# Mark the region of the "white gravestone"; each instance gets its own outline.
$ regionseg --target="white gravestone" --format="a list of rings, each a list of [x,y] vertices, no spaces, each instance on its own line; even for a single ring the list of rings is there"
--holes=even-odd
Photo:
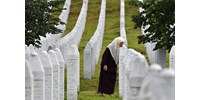
[[[132,99],[133,100],[138,100],[138,96],[143,80],[147,73],[148,64],[144,56],[140,54],[137,55],[135,59],[133,57],[128,68],[127,75],[128,73],[127,77],[128,81],[128,92],[127,90],[128,97],[127,95],[128,100]]]
[[[130,66],[131,60],[134,60],[138,55],[136,51],[132,51],[131,49],[128,49],[126,52],[124,60],[125,62],[124,70],[122,71],[124,71],[123,74],[123,79],[124,77],[123,83],[124,87],[123,85],[123,100],[128,100],[128,93],[131,93],[127,91],[129,91],[129,87],[128,74],[128,67]]]
[[[125,42],[124,44],[127,46],[128,43],[127,42],[126,36],[125,25],[125,7],[124,0],[120,0],[120,37],[124,38]]]
[[[91,47],[92,55],[92,63],[91,61],[92,65],[92,77],[94,74],[96,63],[96,58],[95,60],[96,52],[96,47],[94,46],[96,46],[94,42],[91,42],[90,45],[92,48]]]
[[[29,63],[28,65],[27,61],[25,61],[25,100],[33,100],[34,92],[34,86],[33,79],[33,75],[30,68]]]
[[[154,78],[154,79],[151,83],[152,90],[150,91],[152,92],[151,96],[149,100],[175,100],[175,74],[173,69],[164,69],[161,73],[161,74]]]
[[[36,52],[35,48],[31,43],[29,46],[30,53],[35,52]]]
[[[60,74],[59,78],[60,80],[59,84],[60,82],[59,94],[60,96],[59,97],[60,99],[58,100],[64,100],[64,60],[60,50],[57,48],[56,47],[55,52],[57,56],[60,67],[59,65]]]
[[[78,48],[77,49],[76,45],[72,45],[67,52],[67,100],[77,100],[77,95],[78,97],[77,93],[78,89],[78,80],[80,79],[77,79],[78,74],[80,74],[77,69],[78,69],[79,65],[80,67],[79,62],[80,62]]]
[[[170,52],[169,58],[169,62],[170,68],[175,69],[175,46],[173,46]]]
[[[160,64],[162,68],[166,68],[166,50],[167,49],[164,48],[156,50],[156,64]]]
[[[149,69],[148,72],[148,73],[144,80],[142,84],[141,89],[139,93],[139,100],[150,100],[151,92],[152,86],[151,88],[151,83],[153,79],[159,75],[162,69],[160,65],[156,64],[152,64]]]
[[[84,79],[91,79],[92,77],[92,62],[91,64],[92,60],[92,56],[91,47],[89,44],[87,44],[84,50]]]
[[[59,72],[60,74],[59,70],[59,66],[60,66],[56,55],[54,51],[53,50],[49,50],[48,53],[53,66],[53,100],[59,100]]]
[[[25,59],[28,59],[30,57],[30,53],[29,46],[28,48],[26,44],[25,46]]]
[[[162,68],[165,68],[166,66],[166,49],[164,48],[156,50],[153,51],[154,47],[155,47],[155,43],[147,43],[145,44],[146,48],[146,49],[148,56],[149,59],[151,64],[158,64],[162,66]]]
[[[45,98],[44,99],[45,93],[45,89],[44,91],[45,87],[45,78],[44,74],[45,74],[43,66],[39,57],[37,53],[36,52],[32,52],[29,59],[27,60],[29,64],[34,77],[34,100],[44,100]]]
[[[47,52],[45,51],[41,51],[43,52],[39,53],[40,58],[44,68],[45,72],[45,100],[53,100],[53,66],[51,62],[50,58]]]
[[[124,44],[123,47],[120,48],[119,59],[119,93],[120,97],[123,96],[123,92],[124,86],[123,82],[124,80],[124,76],[123,78],[125,63],[125,58],[127,50],[127,48]]]

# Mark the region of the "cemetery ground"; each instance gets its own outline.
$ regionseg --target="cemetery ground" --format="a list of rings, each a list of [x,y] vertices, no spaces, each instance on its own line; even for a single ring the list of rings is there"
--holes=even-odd
[[[117,78],[114,95],[110,96],[107,95],[101,96],[96,93],[98,88],[99,75],[100,71],[100,66],[102,55],[107,46],[114,38],[119,36],[120,34],[120,0],[107,0],[106,3],[106,17],[104,34],[102,48],[100,53],[100,57],[97,65],[96,66],[94,76],[90,79],[84,79],[83,76],[83,62],[84,54],[83,56],[84,49],[87,43],[95,31],[98,23],[99,13],[100,12],[101,0],[89,0],[88,5],[87,17],[85,29],[79,46],[80,58],[80,90],[78,94],[78,100],[121,100],[121,98],[119,98],[118,87],[118,76]],[[128,48],[132,48],[141,53],[147,58],[146,50],[145,49],[143,44],[138,44],[137,40],[137,36],[141,34],[141,30],[139,29],[134,29],[133,26],[134,25],[132,21],[131,22],[131,17],[133,14],[138,12],[138,8],[128,5],[129,0],[125,0],[125,21],[126,33],[128,44]],[[82,0],[71,0],[71,4],[69,17],[68,22],[66,26],[66,30],[63,35],[65,35],[72,30],[76,22],[80,12],[82,5]],[[65,100],[67,100],[66,93],[66,77],[65,78]],[[169,66],[168,59],[168,51],[167,54],[166,63],[167,65],[165,66]]]

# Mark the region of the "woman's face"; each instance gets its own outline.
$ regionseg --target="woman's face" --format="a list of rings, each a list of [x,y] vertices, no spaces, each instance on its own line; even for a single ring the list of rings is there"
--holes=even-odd
[[[119,48],[120,47],[122,47],[124,42],[120,42]]]

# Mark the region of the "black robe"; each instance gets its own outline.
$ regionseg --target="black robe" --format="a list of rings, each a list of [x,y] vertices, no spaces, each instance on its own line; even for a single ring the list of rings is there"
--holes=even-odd
[[[116,80],[116,72],[117,66],[112,56],[108,47],[107,47],[103,55],[101,65],[101,69],[100,73],[99,82],[98,93],[112,94],[114,93],[114,89]],[[108,69],[106,72],[103,67],[105,65],[107,65]]]

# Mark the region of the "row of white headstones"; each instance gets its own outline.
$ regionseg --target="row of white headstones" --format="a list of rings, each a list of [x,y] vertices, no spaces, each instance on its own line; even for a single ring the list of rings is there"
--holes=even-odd
[[[59,48],[60,48],[63,55],[64,56],[65,64],[67,67],[67,100],[77,100],[78,95],[77,93],[80,89],[80,57],[78,49],[78,44],[79,46],[85,27],[86,19],[88,7],[88,0],[83,0],[83,2],[80,14],[79,15],[76,23],[74,27],[71,32],[70,32],[62,38],[57,41],[57,44]]]
[[[41,37],[41,48],[36,48],[32,45],[26,46],[26,79],[25,77],[26,83],[25,87],[26,89],[26,95],[25,93],[26,100],[64,100],[64,66],[67,66],[67,99],[70,100],[77,100],[77,92],[79,91],[80,83],[80,61],[79,52],[77,46],[79,45],[85,26],[87,12],[88,4],[88,0],[83,0],[83,4],[77,21],[75,26],[72,31],[62,38],[61,37],[63,33],[57,34],[56,35],[50,34],[46,34],[46,39],[45,37]],[[68,8],[67,10],[63,10],[59,17],[63,21],[67,23],[67,20],[69,12],[69,7],[71,3],[71,1],[70,0],[66,0],[64,6],[64,8]],[[67,24],[63,25],[56,26],[64,32],[66,25]],[[59,58],[58,57],[56,53],[57,52],[59,52]],[[62,59],[62,61],[58,58]],[[60,67],[58,66],[62,66],[62,68]]]
[[[172,47],[170,52],[169,59],[169,69],[166,69],[166,51],[165,49],[161,49],[154,51],[153,50],[154,46],[155,48],[155,43],[146,43],[145,46],[148,57],[151,65],[150,68],[145,58],[142,54],[138,52],[133,49],[129,49],[125,46],[124,46],[120,49],[119,60],[119,94],[123,99],[124,100],[174,100],[175,98],[175,79],[174,81],[175,75],[175,46]],[[124,4],[124,0],[121,0],[121,17],[120,19],[122,20],[120,24],[121,33],[125,32],[123,22]],[[144,31],[143,27],[141,28],[142,34],[147,34]],[[144,10],[141,8],[139,8],[139,11]],[[121,36],[123,37],[123,33]]]
[[[54,99],[55,100],[63,100],[64,98],[64,61],[61,53],[59,49],[57,47],[55,50],[51,50],[47,53],[46,51],[43,51],[39,53],[35,52],[30,52],[29,48],[27,46],[26,51],[26,58],[25,63],[26,75],[25,82],[26,80],[25,89],[26,93],[25,94],[26,100],[50,100]]]
[[[97,28],[93,36],[91,37],[84,50],[84,78],[87,79],[91,79],[94,74],[96,64],[98,63],[100,52],[102,47],[102,43],[104,34],[105,18],[106,10],[106,0],[102,0],[101,5],[101,9],[99,14],[99,18]]]
[[[64,64],[65,62],[61,53],[59,49],[57,48],[48,51],[36,52],[35,51],[31,52],[30,53],[29,47],[26,47],[26,74],[26,78],[25,89],[26,93],[25,94],[26,100],[63,100],[64,98],[64,68],[65,70]],[[77,100],[77,92],[79,91],[80,83],[80,62],[79,64],[80,60],[78,49],[76,45],[72,45],[70,49],[68,50],[67,55],[68,56],[67,61],[67,98],[70,100]]]
[[[175,98],[175,73],[173,68],[163,68],[159,65],[157,64],[153,64],[149,67],[145,57],[140,53],[136,51],[133,49],[129,49],[125,46],[124,47],[120,48],[119,61],[119,95],[122,96],[123,100],[174,100]]]

